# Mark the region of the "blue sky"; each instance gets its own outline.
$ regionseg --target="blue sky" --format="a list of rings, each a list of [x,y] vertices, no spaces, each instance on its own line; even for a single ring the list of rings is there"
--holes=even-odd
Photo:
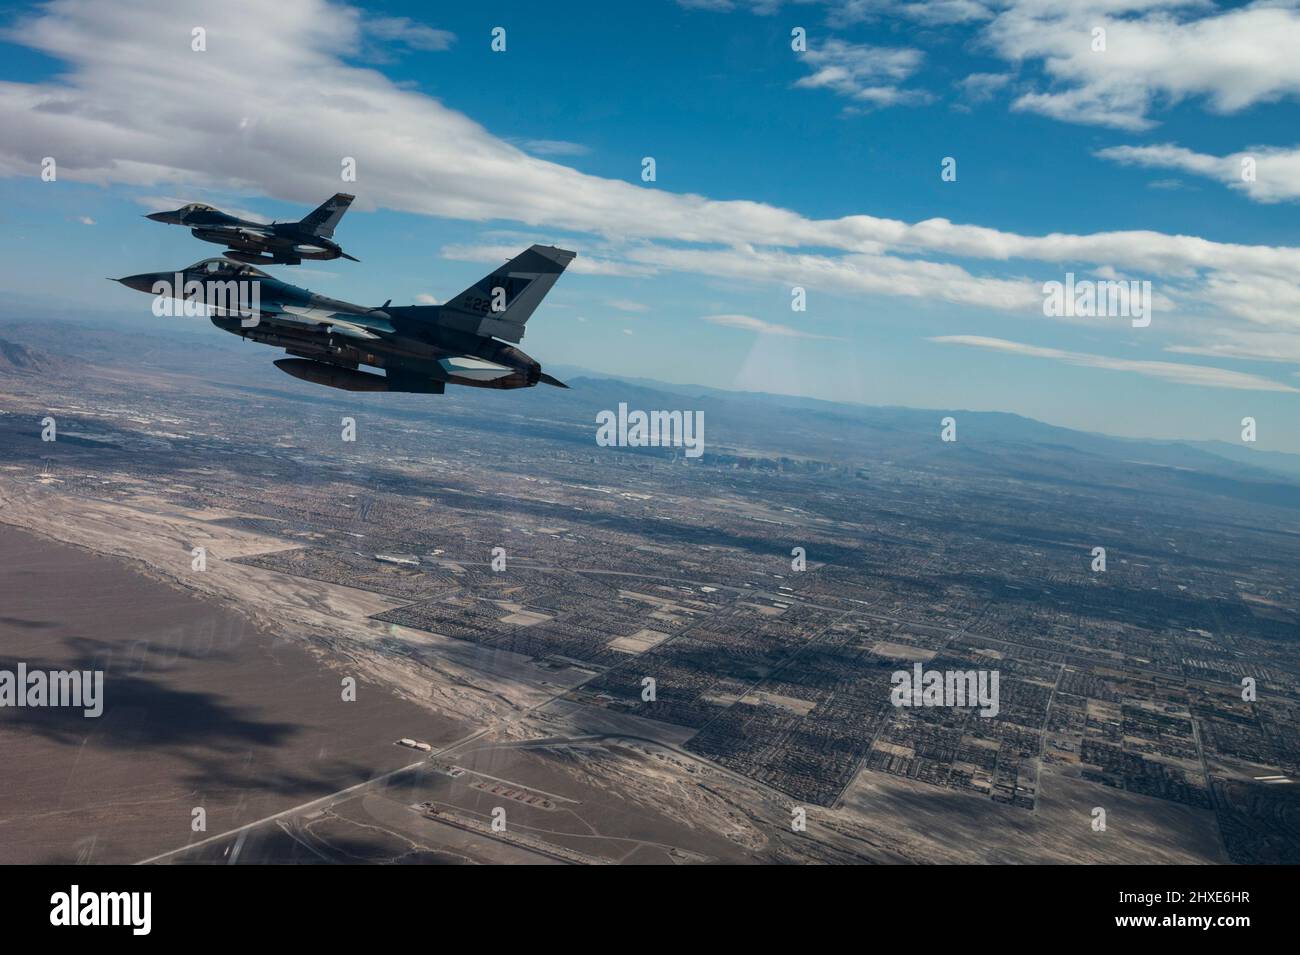
[[[1298,126],[1300,11],[1290,4],[1209,4],[1143,0],[898,3],[876,0],[789,3],[651,2],[610,10],[608,4],[343,4],[312,0],[95,4],[8,5],[0,54],[0,283],[11,313],[29,303],[79,314],[144,315],[148,301],[102,278],[184,265],[220,250],[139,215],[194,199],[271,218],[297,218],[336,190],[359,196],[336,236],[359,259],[276,269],[282,278],[358,303],[442,301],[533,240],[575,248],[580,257],[532,321],[523,348],[545,363],[723,387],[942,409],[1006,410],[1069,426],[1122,435],[1238,440],[1242,416],[1258,419],[1260,447],[1300,452],[1300,152]],[[1043,282],[1080,278],[1150,280],[1157,303],[1150,328],[1132,328],[1127,318],[1048,319],[1041,310]],[[791,312],[790,286],[807,287],[808,311]],[[343,155],[358,158],[357,182],[339,180]],[[43,156],[58,161],[58,181],[40,181]],[[189,49],[193,26],[207,30],[207,52]],[[657,182],[640,181],[643,156],[655,157]],[[792,28],[807,30],[807,53],[791,50]],[[494,26],[506,28],[506,52],[489,49]],[[943,157],[957,159],[957,181],[941,181]],[[1091,49],[1096,27],[1106,29],[1106,50]],[[1245,156],[1255,160],[1255,180],[1239,176]]]

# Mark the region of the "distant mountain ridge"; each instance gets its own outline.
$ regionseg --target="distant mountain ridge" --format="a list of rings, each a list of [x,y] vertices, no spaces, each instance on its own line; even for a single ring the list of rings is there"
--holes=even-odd
[[[1007,412],[972,411],[963,409],[919,409],[896,406],[871,406],[765,393],[728,391],[700,385],[679,385],[638,378],[605,377],[591,372],[567,379],[574,391],[604,392],[612,400],[621,392],[629,396],[618,400],[649,402],[657,392],[666,401],[680,406],[683,398],[697,403],[691,406],[739,411],[742,406],[761,406],[796,414],[814,416],[831,424],[838,422],[865,425],[875,430],[930,437],[938,434],[940,419],[951,414],[958,419],[961,438],[1049,448],[1054,446],[1105,457],[1167,467],[1202,470],[1239,477],[1300,482],[1300,455],[1257,450],[1220,441],[1192,441],[1118,437],[1070,429]]]
[[[25,345],[0,338],[0,373],[41,373],[53,370],[62,365],[61,360]]]
[[[1007,412],[874,406],[758,392],[745,392],[607,374],[561,363],[547,363],[547,370],[571,385],[571,390],[536,388],[521,392],[495,392],[476,389],[449,390],[437,405],[493,414],[503,411],[531,417],[542,413],[569,422],[569,429],[593,427],[596,411],[617,408],[619,401],[647,410],[697,409],[706,411],[706,440],[711,451],[723,442],[737,448],[780,449],[780,453],[826,459],[829,451],[837,461],[866,465],[885,456],[927,456],[942,450],[937,443],[940,419],[950,414],[958,419],[960,440],[954,450],[971,463],[980,448],[994,447],[1027,457],[1062,449],[1116,461],[1198,472],[1245,481],[1300,483],[1300,455],[1258,450],[1229,442],[1125,438],[1075,430]],[[0,327],[0,373],[38,373],[88,362],[198,374],[248,386],[267,387],[291,397],[301,393],[269,365],[275,350],[254,348],[197,326],[162,323],[147,336],[124,335],[110,325],[64,321],[10,321]],[[395,401],[384,399],[385,407],[427,411],[427,400]],[[312,392],[321,402],[340,398],[343,393]],[[196,326],[203,333],[203,348],[196,348]]]

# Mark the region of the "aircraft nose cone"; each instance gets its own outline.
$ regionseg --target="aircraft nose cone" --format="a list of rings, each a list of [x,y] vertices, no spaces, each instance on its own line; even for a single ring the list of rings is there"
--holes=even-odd
[[[145,217],[153,221],[164,223],[169,223],[173,221],[174,213],[162,212],[156,212],[158,213],[148,214]]]
[[[115,280],[121,284],[134,290],[147,293],[152,293],[155,275],[147,273],[129,276]]]

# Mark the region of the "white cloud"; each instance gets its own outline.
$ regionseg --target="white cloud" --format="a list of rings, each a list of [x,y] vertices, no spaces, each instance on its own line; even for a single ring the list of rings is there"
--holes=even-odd
[[[1155,125],[1148,115],[1154,107],[1199,97],[1213,112],[1233,113],[1255,104],[1300,95],[1300,13],[1292,0],[1260,0],[1242,7],[1220,11],[1199,0],[1012,0],[984,30],[983,40],[1008,62],[1038,62],[1051,88],[1026,93],[1015,102],[1017,107],[1066,121],[1141,130]],[[1093,28],[1105,29],[1106,51],[1093,52]]]
[[[641,245],[626,251],[627,258],[668,271],[689,271],[746,282],[774,281],[788,288],[793,285],[849,293],[866,293],[932,299],[1009,311],[1035,310],[1041,317],[1041,284],[1024,279],[978,278],[956,265],[882,255],[856,255],[830,256],[748,248],[681,249],[658,245]]]
[[[1013,77],[1009,74],[985,73],[973,73],[964,78],[959,84],[965,96],[969,101],[977,103],[989,101],[999,91],[1006,87]]]
[[[449,49],[456,38],[454,34],[445,30],[436,29],[414,21],[407,17],[382,17],[369,19],[364,22],[365,33],[377,40],[404,45],[414,50],[431,51],[443,51]]]
[[[519,145],[526,151],[539,156],[576,156],[585,155],[590,152],[590,148],[582,144],[560,140],[538,139],[522,140]]]
[[[610,299],[605,304],[610,307],[624,312],[639,313],[649,311],[649,307],[641,303],[625,299]]]
[[[767,322],[753,317],[741,314],[716,314],[703,316],[703,321],[722,326],[754,332],[759,334],[808,339],[835,340],[825,336],[810,333],[785,325]]]
[[[415,297],[417,303],[421,305],[438,305],[439,303],[438,299],[430,293],[418,293]]]
[[[1204,343],[1196,345],[1169,345],[1165,350],[1172,353],[1200,355],[1218,358],[1249,359],[1255,360],[1266,359],[1281,362],[1300,363],[1300,334],[1281,332],[1245,330],[1212,331]]]
[[[1163,169],[1173,169],[1211,179],[1244,192],[1252,199],[1265,203],[1300,200],[1300,147],[1255,147],[1222,156],[1200,153],[1172,144],[1145,146],[1118,146],[1098,150],[1097,156],[1124,164]],[[1244,174],[1249,167],[1254,178],[1249,178]]]
[[[584,250],[567,268],[569,273],[585,275],[632,277],[647,277],[657,274],[659,270],[653,266],[622,261],[591,254]],[[457,244],[442,246],[439,255],[448,260],[493,264],[504,263],[520,253],[520,243],[490,245],[484,244]]]
[[[902,90],[899,85],[910,77],[920,66],[923,56],[920,50],[909,48],[891,48],[850,43],[837,39],[829,39],[819,47],[811,47],[800,56],[813,73],[795,82],[796,87],[813,89],[827,88],[858,103],[872,108],[925,101],[930,97],[921,90]]]
[[[817,3],[826,8],[827,23],[837,28],[886,19],[904,18],[932,26],[967,23],[990,18],[993,14],[989,4],[975,0],[784,0],[683,0],[676,0],[679,6],[688,9],[706,9],[719,12],[730,12],[739,6],[761,15],[770,15],[787,6],[796,9]]]
[[[827,0],[829,21],[834,25],[846,25],[875,20],[885,17],[901,16],[931,25],[964,23],[986,19],[992,16],[989,5],[973,0],[867,0]]]
[[[1043,358],[1083,367],[1133,373],[1174,383],[1217,388],[1241,390],[1300,393],[1300,389],[1262,376],[1205,366],[1148,360],[1123,359],[1093,354],[1040,347],[997,338],[963,335],[930,337],[930,341],[998,351],[1028,357]]]
[[[1042,79],[1015,100],[1014,107],[1070,122],[1141,131],[1154,125],[1154,109],[1195,98],[1217,113],[1233,113],[1257,104],[1300,95],[1300,4],[1295,0],[1262,0],[1223,8],[1208,0],[792,0],[783,7],[781,0],[678,0],[681,4],[729,11],[741,7],[761,14],[816,5],[826,10],[827,23],[835,29],[865,22],[911,21],[930,28],[965,26],[980,46],[1018,68],[1028,63],[1041,71]],[[865,46],[856,48],[877,53],[854,56],[838,52],[832,43],[853,49],[854,45],[832,40],[825,48],[825,73],[808,79],[879,106],[928,100],[926,93],[897,89],[912,71],[890,78],[887,51]],[[981,80],[1002,74],[979,74],[963,87],[969,102],[979,102],[995,89]],[[1093,52],[1093,28],[1106,30],[1106,51]],[[879,75],[871,73],[873,60],[884,58]],[[920,50],[896,51],[914,55],[919,64]],[[907,67],[906,58],[891,65]]]

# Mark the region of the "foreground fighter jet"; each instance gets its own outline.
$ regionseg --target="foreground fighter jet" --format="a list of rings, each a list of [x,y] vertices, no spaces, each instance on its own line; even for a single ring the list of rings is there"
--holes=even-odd
[[[201,203],[192,203],[172,212],[160,212],[147,215],[150,220],[190,227],[193,235],[202,240],[228,246],[226,256],[239,261],[257,264],[300,264],[303,259],[331,260],[340,257],[360,261],[345,253],[332,239],[335,227],[354,199],[352,195],[338,193],[300,221],[264,224],[238,218]]]
[[[322,296],[281,281],[249,265],[222,258],[205,259],[177,273],[145,273],[115,280],[130,288],[157,296],[155,311],[172,299],[220,313],[208,316],[215,326],[244,338],[282,348],[292,357],[274,361],[280,370],[304,380],[350,391],[444,393],[446,383],[498,389],[528,388],[540,382],[560,387],[568,387],[542,371],[539,363],[511,344],[523,340],[526,322],[576,253],[536,244],[443,305],[368,308]],[[384,375],[358,369],[361,364],[384,369]]]

